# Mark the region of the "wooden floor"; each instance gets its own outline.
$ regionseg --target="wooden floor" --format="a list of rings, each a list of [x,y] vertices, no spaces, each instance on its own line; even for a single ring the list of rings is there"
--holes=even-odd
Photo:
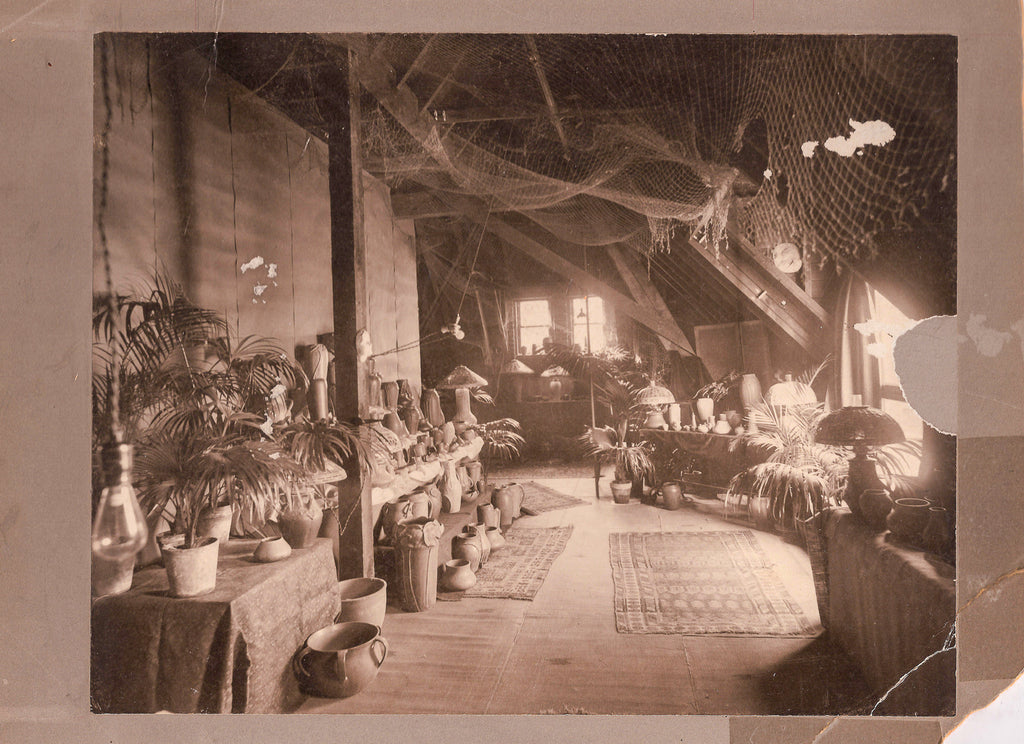
[[[372,687],[345,700],[309,698],[300,709],[304,713],[601,714],[817,714],[848,711],[864,701],[865,688],[855,669],[823,639],[723,638],[704,636],[619,634],[615,627],[607,538],[610,532],[708,530],[745,527],[743,521],[725,520],[716,507],[689,507],[672,512],[634,502],[624,506],[612,503],[605,478],[601,500],[595,501],[592,477],[534,479],[590,502],[586,505],[523,518],[523,526],[574,525],[573,535],[534,600],[474,599],[438,603],[426,613],[407,613],[389,606],[383,632],[390,644],[389,655]],[[754,531],[794,598],[815,621],[817,612],[808,559],[803,550],[770,534]]]

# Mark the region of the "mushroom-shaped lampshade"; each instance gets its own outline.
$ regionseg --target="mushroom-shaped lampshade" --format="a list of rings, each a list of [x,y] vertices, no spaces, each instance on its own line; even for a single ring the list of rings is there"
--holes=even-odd
[[[675,402],[675,397],[668,389],[652,383],[637,392],[634,401],[636,405],[647,407],[648,411],[647,419],[644,423],[644,428],[667,428],[662,408]]]
[[[456,411],[451,420],[455,425],[458,433],[464,431],[466,427],[476,424],[477,420],[470,407],[470,389],[482,387],[488,384],[486,380],[462,364],[453,369],[441,382],[435,386],[439,389],[453,389],[455,393]]]
[[[853,447],[855,457],[850,461],[848,479],[844,498],[852,512],[863,519],[859,501],[860,494],[870,488],[883,488],[876,471],[874,459],[867,457],[868,448],[905,441],[905,436],[900,426],[892,417],[880,410],[865,406],[847,406],[827,414],[818,424],[814,433],[814,440],[820,444]]]
[[[535,371],[515,357],[502,367],[500,374],[510,376],[513,394],[513,399],[517,402],[521,401],[523,393],[524,383],[528,376],[535,376]]]
[[[562,366],[555,365],[545,370],[541,373],[541,377],[549,378],[570,377],[572,376]]]

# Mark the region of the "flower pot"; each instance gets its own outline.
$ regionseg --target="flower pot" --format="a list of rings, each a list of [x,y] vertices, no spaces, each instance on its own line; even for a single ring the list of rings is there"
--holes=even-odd
[[[288,558],[291,554],[292,548],[284,538],[279,536],[265,538],[260,541],[254,551],[253,556],[254,560],[263,563],[274,562]]]
[[[437,521],[424,517],[399,522],[396,538],[395,561],[395,575],[401,607],[408,612],[416,612],[428,610],[436,603],[437,575],[437,559],[438,547],[444,527]]]
[[[348,622],[365,622],[382,627],[386,614],[387,584],[382,578],[354,578],[339,582],[338,587],[340,598],[340,609],[335,619],[335,623]]]
[[[286,511],[281,513],[278,518],[278,523],[283,537],[293,549],[304,549],[312,546],[317,538],[323,518],[322,509],[314,502],[309,511]]]
[[[625,504],[629,503],[633,484],[629,481],[612,481],[610,485],[614,503],[619,504]]]
[[[444,564],[442,576],[439,581],[440,588],[447,592],[465,591],[476,584],[476,576],[467,560],[463,559],[453,559]]]
[[[92,595],[96,597],[122,593],[131,589],[136,555],[129,555],[117,560],[110,560],[92,555],[91,576]]]
[[[208,508],[203,509],[199,516],[197,527],[197,535],[205,537],[216,537],[221,544],[226,544],[230,536],[233,513],[232,505],[224,505],[212,509]]]
[[[895,500],[892,512],[888,515],[887,524],[893,535],[898,540],[917,546],[921,541],[921,537],[929,518],[930,502],[925,499],[917,498],[903,498]]]
[[[706,422],[714,418],[714,400],[711,398],[698,398],[695,402],[696,413],[698,422]]]
[[[312,634],[292,659],[292,669],[303,693],[322,697],[345,698],[357,694],[374,680],[387,655],[388,649],[387,641],[380,635],[380,628],[373,624],[361,622],[342,622],[322,629]]]
[[[211,592],[215,588],[219,546],[217,538],[201,538],[197,547],[189,548],[168,544],[163,545],[163,554],[169,585],[170,596],[182,598],[197,596]]]

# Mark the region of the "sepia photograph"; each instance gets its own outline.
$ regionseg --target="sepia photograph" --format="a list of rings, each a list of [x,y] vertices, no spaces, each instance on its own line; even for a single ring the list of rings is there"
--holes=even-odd
[[[957,436],[921,419],[898,375],[898,338],[925,318],[957,315],[958,38],[955,34],[487,33],[266,33],[222,32],[96,32],[92,50],[91,597],[89,601],[89,708],[92,713],[201,713],[952,717],[957,711]]]

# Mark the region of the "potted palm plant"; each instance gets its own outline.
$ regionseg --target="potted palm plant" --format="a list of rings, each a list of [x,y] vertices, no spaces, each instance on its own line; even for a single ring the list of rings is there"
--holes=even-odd
[[[299,477],[289,481],[281,492],[280,508],[277,518],[282,534],[292,548],[304,548],[310,545],[319,533],[324,507],[329,505],[328,484],[345,478],[344,464],[351,464],[365,472],[370,472],[370,446],[363,443],[357,426],[329,417],[319,420],[301,418],[276,426],[276,437],[290,457],[301,469]]]

